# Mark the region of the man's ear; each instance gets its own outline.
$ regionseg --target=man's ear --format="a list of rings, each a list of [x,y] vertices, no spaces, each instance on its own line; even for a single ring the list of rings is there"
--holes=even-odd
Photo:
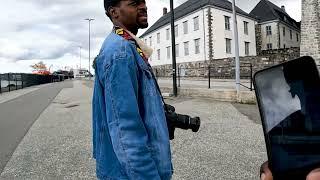
[[[118,9],[116,7],[112,7],[112,6],[108,8],[108,12],[106,13],[109,13],[110,17],[115,18],[113,19],[117,19],[119,16]]]

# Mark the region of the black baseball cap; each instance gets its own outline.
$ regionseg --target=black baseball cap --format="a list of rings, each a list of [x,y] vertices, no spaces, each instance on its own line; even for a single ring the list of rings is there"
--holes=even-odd
[[[116,3],[122,1],[120,0],[104,0],[104,7],[107,12],[108,8],[116,4]]]

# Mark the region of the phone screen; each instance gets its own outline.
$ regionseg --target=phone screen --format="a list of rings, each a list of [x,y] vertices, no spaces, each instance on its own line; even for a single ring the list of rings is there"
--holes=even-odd
[[[271,168],[273,172],[281,173],[297,171],[304,169],[312,168],[320,163],[320,81],[318,71],[313,59],[309,57],[306,57],[295,60],[258,72],[255,76],[255,87],[266,140],[268,153],[269,162],[271,162]]]

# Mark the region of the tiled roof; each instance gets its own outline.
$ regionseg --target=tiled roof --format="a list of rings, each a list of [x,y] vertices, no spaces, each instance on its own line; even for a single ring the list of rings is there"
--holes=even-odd
[[[282,9],[277,6],[271,2],[267,0],[261,0],[256,6],[250,13],[251,16],[256,18],[259,22],[263,22],[275,20],[279,20],[295,28],[300,30],[300,24],[293,19]]]

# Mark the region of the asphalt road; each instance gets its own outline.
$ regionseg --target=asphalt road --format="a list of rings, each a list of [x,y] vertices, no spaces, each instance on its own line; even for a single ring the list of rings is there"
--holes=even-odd
[[[47,107],[57,95],[63,88],[72,88],[72,81],[65,81],[67,82],[56,83],[43,87],[39,89],[6,102],[0,104],[0,174],[12,155],[14,151],[27,132],[34,122]]]

